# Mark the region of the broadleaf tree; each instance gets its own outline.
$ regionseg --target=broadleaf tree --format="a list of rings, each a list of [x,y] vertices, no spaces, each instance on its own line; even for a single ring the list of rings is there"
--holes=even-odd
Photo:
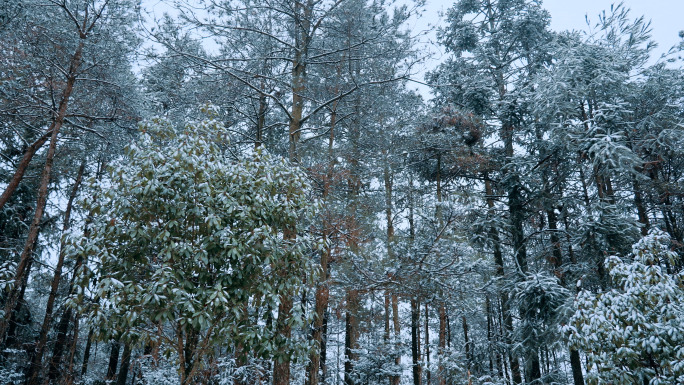
[[[176,129],[160,118],[143,125],[140,140],[128,147],[125,158],[110,170],[110,183],[97,186],[86,206],[93,218],[85,234],[72,234],[71,255],[88,260],[80,274],[81,289],[74,299],[97,331],[98,338],[119,340],[160,348],[171,353],[178,363],[180,384],[195,383],[212,361],[215,343],[229,341],[234,349],[245,349],[259,356],[272,358],[276,352],[285,352],[289,357],[274,357],[278,360],[296,358],[307,344],[299,339],[284,340],[276,331],[270,313],[257,311],[261,308],[276,309],[283,292],[295,295],[316,276],[308,255],[317,244],[305,228],[318,206],[307,195],[310,188],[302,171],[283,160],[258,151],[241,160],[231,160],[221,151],[227,140],[227,131],[217,120],[208,119]],[[286,321],[291,325],[303,325],[305,316],[294,308]],[[297,238],[283,237],[284,228],[297,231]]]
[[[570,344],[586,353],[588,368],[588,379],[590,383],[616,383],[663,384],[682,383],[684,379],[684,300],[684,273],[668,273],[669,267],[677,259],[677,254],[670,249],[670,237],[660,230],[654,230],[635,244],[630,255],[623,258],[611,255],[606,261],[614,288],[602,293],[595,293],[585,290],[581,291],[575,300],[576,311],[564,329],[569,334]]]

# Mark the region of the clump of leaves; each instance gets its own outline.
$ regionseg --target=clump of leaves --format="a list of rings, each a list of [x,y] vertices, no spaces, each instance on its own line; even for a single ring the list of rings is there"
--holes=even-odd
[[[307,321],[298,309],[276,316],[275,310],[283,299],[296,294],[315,277],[309,254],[317,244],[305,226],[318,208],[306,193],[311,190],[304,173],[286,161],[258,151],[239,160],[230,160],[224,153],[228,136],[226,129],[216,119],[208,119],[175,129],[168,121],[157,119],[142,125],[140,140],[128,147],[125,158],[111,169],[108,184],[91,185],[94,194],[84,203],[92,218],[84,234],[71,234],[69,251],[73,258],[85,261],[80,273],[80,289],[74,301],[95,327],[101,339],[122,339],[158,348],[179,361],[181,383],[190,383],[205,364],[211,361],[217,344],[262,357],[295,355],[307,345],[296,338],[287,339],[278,333],[271,318],[295,326]]]
[[[577,310],[564,330],[569,334],[571,346],[586,353],[589,366],[588,380],[592,383],[620,383],[661,384],[684,383],[684,273],[669,274],[667,267],[675,262],[676,254],[669,249],[669,237],[660,231],[653,231],[635,244],[631,253],[625,260],[613,255],[606,260],[614,288],[609,291],[597,294],[584,290],[579,293],[575,301]]]

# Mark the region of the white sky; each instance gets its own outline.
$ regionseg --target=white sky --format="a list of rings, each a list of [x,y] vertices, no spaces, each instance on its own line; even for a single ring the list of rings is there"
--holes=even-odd
[[[647,21],[651,19],[652,39],[659,44],[653,54],[654,60],[680,41],[678,34],[680,30],[684,30],[684,0],[622,0],[626,7],[631,9],[630,15],[634,18],[644,15]],[[591,25],[595,24],[601,11],[610,9],[611,4],[620,2],[618,0],[543,0],[542,6],[551,13],[551,28],[556,31],[569,30],[587,30],[585,15],[589,18]],[[426,0],[426,9],[421,18],[413,22],[410,28],[415,31],[443,25],[438,13],[445,11],[453,4],[455,0]],[[157,17],[170,9],[171,0],[143,0],[143,4],[148,10],[152,10]],[[434,46],[425,48],[430,52],[431,59],[426,63],[426,70],[434,68],[442,59],[440,49]],[[418,85],[414,83],[422,95],[428,96],[427,87]],[[434,32],[422,39],[434,42],[435,36]],[[416,80],[423,80],[424,72],[416,74]],[[411,0],[398,0],[400,4]]]
[[[652,40],[659,44],[653,53],[653,61],[680,41],[678,34],[680,30],[684,30],[684,0],[623,0],[624,5],[631,10],[630,14],[633,19],[643,15],[645,19],[651,21],[652,35]],[[588,30],[585,17],[587,16],[592,26],[598,21],[598,15],[604,10],[609,11],[611,4],[618,4],[620,0],[543,0],[542,7],[551,13],[551,29],[556,31],[571,30]],[[445,11],[455,2],[451,0],[426,0],[426,10],[421,19],[416,21],[412,28],[427,28],[428,24],[442,26],[444,21],[438,17],[440,13]],[[442,59],[437,48],[430,49],[433,53],[433,58],[426,63],[427,70],[435,67]],[[424,97],[429,97],[428,87],[416,85],[410,88],[417,88]],[[416,80],[422,80],[423,74],[421,73],[416,76]],[[434,34],[428,38],[435,40]]]
[[[653,39],[659,44],[658,53],[662,53],[679,42],[678,32],[684,29],[684,0],[622,0],[626,7],[632,9],[631,16],[636,17],[643,15],[652,21]],[[597,20],[597,16],[601,11],[610,9],[611,4],[620,2],[618,0],[543,0],[542,6],[549,11],[552,17],[551,28],[556,31],[578,29],[576,30],[586,29],[585,14],[593,23]],[[441,21],[438,16],[439,12],[444,11],[450,7],[454,2],[453,0],[426,0],[426,11],[423,15],[422,19],[416,22],[416,27],[425,28],[429,25],[440,25]],[[170,9],[169,4],[173,2],[169,0],[143,0],[143,5],[147,8],[153,10],[157,16]]]
[[[659,49],[663,52],[679,42],[678,32],[684,29],[684,0],[624,0],[623,2],[627,8],[631,9],[631,15],[635,18],[642,15],[651,20],[652,34],[653,39],[659,43]],[[574,29],[579,30],[586,29],[585,14],[593,24],[598,20],[597,15],[603,10],[609,10],[612,3],[620,3],[616,0],[544,0],[542,6],[550,12],[552,19],[551,28],[557,31]],[[427,0],[427,11],[424,16],[425,22],[434,23],[438,13],[447,9],[453,4],[454,0]]]
[[[652,34],[652,39],[658,43],[657,54],[665,52],[672,46],[679,42],[678,32],[684,29],[684,0],[624,0],[625,7],[632,9],[630,15],[634,18],[644,15],[647,20],[651,20]],[[542,5],[552,14],[552,29],[556,30],[577,29],[586,29],[585,15],[588,15],[593,24],[598,20],[597,15],[603,10],[609,10],[612,3],[617,1],[605,0],[545,0]]]

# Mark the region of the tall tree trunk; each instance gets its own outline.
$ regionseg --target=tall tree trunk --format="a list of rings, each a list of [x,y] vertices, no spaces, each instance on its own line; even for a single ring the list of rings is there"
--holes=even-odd
[[[333,252],[330,244],[326,243],[320,262],[321,272],[321,276],[316,289],[314,324],[312,335],[312,340],[319,347],[311,352],[307,372],[307,377],[305,383],[308,385],[318,385],[319,381],[319,370],[324,366],[325,360],[325,343],[327,322],[326,318],[329,298],[328,269],[328,265]],[[337,120],[337,102],[333,103],[330,119],[330,128],[328,140],[328,151],[327,169],[323,186],[323,201],[327,200],[332,188],[332,181],[334,177],[334,166],[335,160],[334,153],[335,131]],[[328,243],[332,233],[332,229],[333,225],[326,216],[323,225],[324,237]]]
[[[79,329],[79,318],[75,316],[71,340],[70,345],[69,353],[67,361],[67,367],[65,371],[64,380],[64,385],[73,385],[74,379],[74,360],[78,343]]]
[[[285,294],[281,296],[281,302],[278,311],[278,316],[276,323],[277,333],[282,336],[287,340],[291,337],[291,327],[289,324],[288,319],[290,318],[293,305],[292,299]],[[282,352],[283,354],[275,360],[273,367],[273,385],[288,385],[290,378],[290,360],[288,352]]]
[[[119,358],[121,348],[121,344],[118,342],[112,342],[111,347],[107,370],[105,380],[114,380],[116,376]]]
[[[60,376],[62,361],[62,357],[67,344],[67,335],[70,322],[71,324],[72,314],[72,309],[69,307],[64,310],[64,312],[57,327],[57,334],[55,343],[53,350],[52,357],[49,364],[48,377],[52,382],[56,381]],[[84,356],[84,365],[87,365],[86,356]],[[89,348],[90,339],[87,343],[87,347]]]
[[[4,342],[9,319],[19,301],[19,289],[17,284],[23,281],[24,277],[30,274],[28,267],[33,256],[34,247],[37,241],[40,224],[45,209],[52,167],[56,150],[58,134],[63,124],[66,115],[69,102],[77,77],[77,71],[81,63],[82,53],[85,41],[82,37],[72,58],[68,72],[68,77],[58,110],[49,131],[51,131],[50,142],[46,156],[46,160],[39,187],[35,213],[23,251],[13,280],[15,284],[8,295],[4,308],[4,315],[0,321],[0,342]]]
[[[83,355],[83,359],[80,372],[81,377],[85,376],[87,372],[88,364],[90,358],[90,354],[92,345],[93,335],[93,330],[92,326],[89,330]]]
[[[47,303],[43,322],[36,345],[35,352],[27,374],[28,380],[27,385],[38,385],[38,379],[44,352],[47,341],[47,336],[52,320],[52,314],[57,293],[60,282],[65,255],[64,250],[64,244],[61,245],[57,264],[55,270]],[[62,234],[66,233],[70,225],[70,219],[73,203],[79,190],[86,163],[84,159],[79,168],[76,179],[66,206]]]
[[[355,362],[358,358],[357,354],[354,350],[358,349],[359,325],[358,313],[360,305],[359,291],[354,289],[349,289],[347,292],[347,299],[346,297],[347,306],[345,320],[345,352],[344,375],[344,385],[354,385],[356,384],[353,372]]]
[[[360,242],[357,235],[358,231],[359,200],[361,189],[361,155],[360,146],[362,97],[358,93],[353,106],[354,112],[349,134],[349,139],[351,143],[351,150],[349,156],[349,175],[348,179],[350,204],[348,210],[349,214],[350,232],[347,242],[351,255],[358,255],[360,251]],[[358,355],[355,351],[358,347],[358,341],[360,336],[359,323],[359,312],[361,304],[360,293],[356,287],[348,287],[346,291],[345,340],[344,385],[354,385],[356,381],[353,371]],[[359,73],[358,62],[355,71]]]
[[[19,293],[19,298],[20,298],[14,311],[9,317],[8,326],[7,338],[5,341],[5,347],[14,347],[17,343],[17,337],[18,329],[21,325],[22,321],[18,318],[21,314],[23,309],[26,304],[24,300],[25,293],[28,283],[28,277],[26,274],[21,282]],[[33,263],[33,259],[28,261],[27,270],[30,270]]]
[[[411,299],[410,305],[411,307],[411,323],[412,365],[413,385],[422,385],[422,365],[420,335],[420,304],[417,295]],[[411,173],[409,173],[408,195],[409,217],[408,215],[409,229],[409,241],[412,248],[415,238],[414,204],[413,193],[413,177]]]
[[[485,300],[485,306],[487,325],[487,344],[488,342],[487,348],[489,364],[489,374],[493,376],[494,370],[494,364],[493,353],[494,355],[493,347],[494,345],[492,329],[492,322],[491,305],[489,295],[486,295]]]
[[[67,344],[67,336],[69,325],[72,319],[72,307],[65,307],[61,318],[57,326],[57,333],[52,355],[49,366],[48,375],[51,381],[55,381],[60,375],[60,369],[62,362],[62,358],[64,350]],[[70,280],[68,293],[72,296],[75,286],[75,280],[79,269],[83,262],[83,259],[79,256],[74,267],[74,272]],[[90,216],[89,216],[84,227],[84,232],[86,235],[89,231],[88,227],[90,220]],[[78,317],[74,317],[74,325],[76,325],[78,321]],[[93,331],[91,327],[89,334],[89,338],[92,336]],[[89,347],[90,341],[89,339],[86,347]],[[85,361],[86,366],[87,368],[87,361]],[[83,358],[86,360],[87,356]]]
[[[389,344],[390,338],[390,319],[391,315],[390,306],[390,294],[389,290],[385,290],[384,297],[384,326],[383,341],[385,344]]]
[[[464,336],[464,341],[465,353],[467,364],[467,368],[469,372],[472,364],[472,351],[471,342],[469,339],[468,332],[469,330],[467,320],[465,314],[462,317],[462,324]]]
[[[648,216],[646,208],[644,202],[642,191],[640,186],[634,174],[632,177],[632,181],[634,193],[634,202],[637,209],[638,217],[638,221],[642,224],[641,231],[642,236],[646,236],[648,233],[650,225]]]
[[[516,275],[518,280],[525,280],[528,269],[526,248],[524,232],[524,214],[523,199],[521,193],[521,186],[515,177],[516,181],[512,183],[512,187],[508,190],[509,211],[511,222],[511,232],[516,264]],[[536,341],[530,336],[523,336],[524,353],[525,363],[525,379],[528,384],[541,378],[541,371],[538,348],[536,346]],[[521,304],[520,311],[521,317],[528,317],[532,316],[528,308],[528,304]]]
[[[606,290],[608,285],[608,279],[604,264],[604,258],[600,255],[595,262],[596,264],[599,282],[603,290]],[[590,199],[588,194],[587,179],[584,174],[584,168],[580,163],[579,168],[578,166],[583,192],[584,198],[584,202],[587,210],[591,210],[591,204]],[[596,248],[597,243],[593,231],[589,235],[589,241],[592,246]],[[601,185],[597,181],[597,190],[599,190],[599,197],[603,197],[603,189]]]
[[[289,155],[290,161],[298,162],[298,154],[297,147],[301,134],[304,103],[304,92],[306,89],[306,76],[308,48],[310,40],[311,19],[313,14],[313,5],[312,0],[307,0],[305,4],[304,1],[297,1],[294,6],[295,30],[295,36],[296,44],[295,55],[292,65],[292,81],[291,85],[292,101],[289,123]]]
[[[584,381],[583,376],[580,355],[578,351],[574,349],[570,349],[570,359],[574,385],[584,385]]]
[[[398,297],[396,293],[393,293],[391,297],[392,301],[393,322],[394,336],[394,343],[397,354],[400,346],[400,321],[399,314]],[[399,385],[401,379],[401,375],[391,376],[390,385]],[[399,367],[401,363],[401,355],[399,353],[395,358],[395,363],[396,367]]]
[[[411,339],[412,363],[413,385],[421,385],[422,381],[422,371],[420,351],[420,304],[416,298],[411,298]]]
[[[516,385],[522,383],[522,377],[518,357],[513,354],[511,350],[512,344],[512,335],[513,329],[512,316],[510,312],[508,295],[505,291],[501,290],[500,294],[500,298],[502,310],[503,324],[503,336],[508,354],[513,381]],[[490,227],[490,235],[494,250],[494,260],[496,267],[496,274],[499,279],[503,279],[505,275],[503,256],[498,230],[495,226]],[[497,215],[494,211],[494,194],[491,182],[487,175],[485,175],[485,186],[486,200],[490,216]]]
[[[321,366],[321,357],[324,353],[325,345],[323,340],[324,336],[324,323],[328,305],[329,296],[329,292],[327,276],[328,270],[328,262],[331,250],[327,244],[321,255],[321,278],[316,291],[313,327],[312,334],[312,339],[317,346],[311,353],[308,367],[306,385],[318,385],[319,381],[319,370]]]
[[[445,385],[446,383],[445,371],[444,362],[446,359],[445,355],[446,339],[446,307],[444,303],[440,303],[438,307],[439,322],[438,345],[438,352],[437,350],[439,367],[438,372],[438,385]]]
[[[323,330],[322,334],[321,347],[320,357],[321,379],[325,384],[328,377],[327,370],[327,345],[328,327],[329,311],[327,307],[326,308],[324,314],[322,330]]]
[[[131,361],[131,343],[125,343],[123,352],[122,357],[122,361],[118,376],[117,377],[116,385],[126,385],[126,381],[127,379]]]
[[[553,257],[551,261],[555,271],[556,276],[558,276],[561,282],[561,285],[566,286],[566,277],[562,270],[563,263],[562,250],[558,233],[558,222],[556,214],[553,208],[546,209],[546,211],[549,228],[551,235],[550,237]],[[574,385],[584,385],[581,366],[581,362],[579,358],[579,353],[570,347],[569,354],[570,352],[571,366],[573,375]]]
[[[294,8],[296,49],[291,71],[292,75],[291,88],[292,100],[288,130],[289,145],[288,154],[290,162],[299,163],[298,149],[297,148],[301,134],[304,103],[304,92],[306,88],[306,60],[309,41],[310,23],[313,7],[311,0],[305,4],[299,1],[295,3]],[[289,293],[282,293],[278,316],[277,325],[278,333],[289,340],[291,333],[291,328],[287,321],[291,313],[293,304]],[[281,357],[273,364],[273,385],[288,385],[290,380],[290,358],[288,352],[282,352]],[[293,238],[297,235],[290,233],[287,237]],[[286,229],[286,233],[290,232]]]
[[[428,305],[426,302],[424,307],[425,313],[425,320],[424,324],[425,334],[425,340],[424,342],[425,348],[424,348],[426,360],[426,385],[431,385],[431,381],[430,358],[430,350],[429,327],[429,312]]]
[[[52,132],[53,131],[49,130],[25,149],[22,159],[18,165],[14,175],[0,197],[0,212],[19,185],[34,155],[51,136]]]

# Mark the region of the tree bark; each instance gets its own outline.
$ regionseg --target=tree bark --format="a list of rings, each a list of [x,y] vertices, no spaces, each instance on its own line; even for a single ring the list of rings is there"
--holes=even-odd
[[[49,130],[30,145],[28,147],[25,151],[21,161],[18,165],[14,175],[0,197],[0,211],[1,211],[16,189],[19,185],[34,155],[51,136],[52,132]]]
[[[385,344],[388,344],[390,340],[390,319],[391,315],[390,306],[390,295],[389,290],[386,290],[384,294],[384,329],[383,340]]]
[[[111,347],[107,370],[105,380],[114,380],[116,376],[119,358],[121,348],[121,344],[118,342],[112,342]]]
[[[276,325],[277,333],[287,340],[291,337],[291,327],[288,322],[293,306],[292,299],[285,294],[281,296],[281,302],[278,311],[278,317],[276,321]],[[273,385],[288,385],[290,378],[290,360],[288,352],[280,352],[283,354],[275,360],[273,367]]]
[[[411,298],[411,341],[412,365],[413,385],[422,385],[422,371],[420,351],[420,304],[416,298]]]
[[[126,381],[127,379],[130,366],[131,358],[131,344],[127,342],[124,346],[122,357],[122,361],[118,376],[117,377],[116,385],[126,385]]]
[[[463,314],[462,319],[462,324],[464,336],[464,347],[468,370],[470,370],[470,367],[472,363],[472,352],[471,343],[469,339],[468,333],[469,329],[466,317]]]
[[[93,329],[91,328],[90,327],[89,332],[87,338],[83,356],[83,361],[81,367],[80,373],[81,377],[85,376],[87,372],[88,364],[90,357],[90,353],[92,344],[93,334]]]
[[[68,72],[68,77],[56,116],[49,130],[51,131],[50,142],[46,156],[46,160],[39,187],[35,214],[32,222],[30,226],[29,233],[13,280],[15,284],[8,296],[4,308],[4,315],[0,322],[0,341],[4,342],[6,335],[7,327],[9,319],[19,300],[19,291],[16,283],[22,282],[24,276],[28,276],[30,272],[28,268],[33,257],[34,246],[37,240],[41,220],[45,209],[48,193],[48,188],[51,177],[51,172],[57,145],[57,140],[59,132],[62,126],[66,115],[70,97],[73,91],[74,85],[76,81],[77,71],[81,63],[82,53],[85,43],[82,37],[72,58]]]
[[[27,385],[38,385],[38,379],[44,352],[47,341],[47,336],[52,320],[52,314],[56,297],[60,282],[65,255],[64,250],[64,244],[62,243],[49,294],[44,318],[36,345],[33,359],[29,367],[27,375],[28,378]],[[72,207],[80,186],[86,163],[84,159],[79,168],[76,179],[67,203],[65,213],[62,233],[64,234],[69,229]]]
[[[329,311],[327,307],[326,308],[324,314],[323,324],[322,328],[323,332],[321,344],[320,360],[321,376],[323,383],[326,383],[327,376],[327,345],[328,327]]]
[[[60,374],[59,372],[62,361],[62,356],[67,343],[67,334],[70,323],[72,319],[72,307],[66,307],[58,324],[57,329],[56,341],[54,345],[48,373],[51,380],[56,381]],[[74,273],[71,278],[68,291],[69,295],[73,294],[74,290],[76,275],[83,261],[79,256],[74,267]],[[88,350],[93,331],[91,328],[86,346]],[[86,219],[85,229],[84,232],[88,234],[88,224],[90,219]],[[84,371],[87,366],[87,354],[84,357]],[[73,319],[75,325],[78,319],[78,318]]]
[[[502,309],[503,325],[503,336],[507,351],[512,375],[513,382],[517,384],[523,383],[518,359],[511,351],[513,326],[509,306],[509,299],[506,291],[500,291],[500,298]],[[505,275],[503,257],[498,230],[495,226],[490,229],[490,237],[492,240],[494,251],[494,261],[497,267],[496,274],[499,279],[503,279]],[[494,194],[492,185],[487,175],[485,175],[485,190],[488,209],[491,216],[495,215],[494,210]]]
[[[632,182],[634,191],[634,202],[637,209],[638,217],[638,221],[642,224],[641,231],[642,236],[648,235],[650,225],[648,216],[646,208],[644,202],[642,191],[640,186],[635,176],[633,174],[632,178]]]
[[[310,38],[311,19],[314,5],[312,0],[307,0],[307,2],[299,1],[295,2],[294,8],[295,28],[295,56],[292,62],[292,81],[291,85],[292,101],[288,131],[289,135],[289,157],[291,161],[298,162],[298,154],[297,147],[301,133],[304,102],[304,96],[303,94],[306,89],[306,76],[308,49]]]
[[[56,341],[53,349],[52,358],[51,357],[48,373],[48,378],[54,382],[60,377],[60,369],[62,362],[62,356],[67,343],[67,334],[72,312],[71,308],[67,308],[64,312],[57,327],[57,332]],[[87,366],[87,355],[84,355],[84,366]],[[85,347],[89,348],[90,339]]]
[[[347,292],[347,307],[345,321],[345,352],[344,375],[344,385],[355,385],[356,383],[353,372],[355,362],[358,358],[357,354],[354,350],[358,348],[359,326],[358,312],[360,304],[359,291],[354,289],[349,289]]]
[[[429,328],[429,312],[428,305],[426,302],[424,307],[425,313],[425,320],[424,324],[425,334],[425,340],[424,342],[425,348],[424,348],[426,360],[426,384],[431,385],[430,357],[430,351]]]
[[[324,320],[328,306],[329,294],[329,289],[327,280],[328,262],[331,251],[331,247],[327,246],[321,255],[321,280],[316,288],[314,316],[312,335],[312,341],[317,345],[311,353],[308,368],[306,383],[308,385],[318,385],[319,381],[319,371],[321,367],[321,356],[325,347],[323,340],[324,336]]]
[[[21,321],[17,318],[21,315],[23,307],[27,305],[24,299],[25,292],[28,284],[28,276],[24,276],[24,278],[21,282],[19,293],[19,298],[20,298],[14,311],[10,316],[8,323],[8,327],[7,338],[5,341],[5,346],[10,347],[15,346],[17,342],[17,329],[21,326]],[[33,263],[33,259],[30,259],[26,269],[30,270]]]
[[[578,351],[570,348],[570,357],[573,379],[574,385],[584,385],[584,381],[583,376],[580,355]]]
[[[395,349],[399,350],[400,346],[400,321],[399,314],[398,297],[396,293],[392,293],[391,297],[392,301],[393,320],[394,336]],[[391,385],[399,385],[401,379],[401,375],[391,376]],[[401,357],[399,353],[395,358],[395,364],[398,368],[401,363]]]
[[[74,372],[73,368],[75,355],[78,342],[79,328],[79,317],[74,317],[74,323],[68,358],[67,361],[67,367],[65,372],[64,381],[65,385],[73,385],[74,379]]]
[[[493,348],[494,345],[492,329],[492,323],[491,305],[489,295],[486,295],[485,300],[485,306],[487,325],[487,337],[488,347],[487,347],[489,363],[489,372],[492,376],[494,372],[494,361],[493,355],[495,354]]]
[[[444,365],[444,361],[446,360],[445,354],[446,340],[446,308],[444,303],[440,303],[438,309],[439,318],[438,349],[438,360],[439,364],[438,379],[438,385],[446,385],[446,373]]]
[[[310,355],[307,371],[306,385],[318,385],[319,381],[319,369],[322,369],[323,375],[323,379],[325,379],[325,364],[327,329],[327,312],[329,297],[328,270],[328,265],[332,255],[332,246],[329,244],[333,229],[333,225],[327,215],[323,222],[323,231],[326,242],[321,258],[320,266],[321,268],[321,276],[316,289],[315,306],[314,325],[312,333],[312,339],[319,349],[314,348]],[[335,139],[335,130],[337,122],[337,102],[333,103],[330,118],[330,128],[328,140],[327,157],[327,170],[324,178],[322,198],[326,202],[332,189],[332,181],[334,177],[335,167],[334,147]],[[341,74],[338,66],[338,76]]]

